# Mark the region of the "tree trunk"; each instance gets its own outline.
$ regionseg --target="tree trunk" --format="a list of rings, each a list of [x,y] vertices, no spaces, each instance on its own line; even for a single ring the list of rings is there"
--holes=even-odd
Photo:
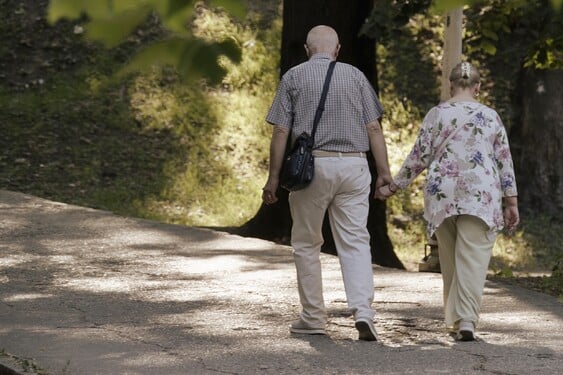
[[[530,70],[523,71],[521,78],[520,98],[518,101],[521,107],[520,122],[516,123],[511,131],[510,138],[516,172],[519,200],[522,207],[532,209],[536,212],[542,212],[557,216],[563,212],[563,166],[561,154],[563,147],[563,70]]]
[[[463,12],[463,8],[456,8],[447,12],[445,16],[444,43],[444,47],[442,64],[441,87],[441,103],[447,100],[451,97],[449,76],[452,69],[461,61],[462,43],[462,34]]]
[[[285,0],[283,6],[283,29],[280,74],[282,75],[290,68],[307,60],[304,48],[307,33],[313,27],[320,24],[331,26],[339,35],[341,46],[338,60],[358,67],[377,90],[377,73],[375,59],[375,41],[366,37],[359,37],[358,32],[369,15],[373,6],[373,0],[357,0],[345,2],[337,0],[324,1],[316,0]],[[288,193],[281,188],[278,192],[279,201],[273,206],[262,205],[255,217],[239,228],[238,234],[267,239],[289,244],[292,220],[289,212]],[[404,269],[403,265],[396,255],[387,233],[386,214],[386,206],[384,202],[373,199],[373,184],[370,196],[370,207],[368,219],[368,228],[371,238],[372,263],[395,268]],[[334,242],[326,216],[323,228],[324,243],[321,251],[331,254],[336,254]],[[369,159],[371,171],[375,182],[376,174],[373,158]]]

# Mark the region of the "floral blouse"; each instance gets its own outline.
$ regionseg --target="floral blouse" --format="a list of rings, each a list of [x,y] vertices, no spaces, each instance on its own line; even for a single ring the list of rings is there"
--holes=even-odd
[[[503,196],[517,196],[517,191],[512,159],[506,132],[502,122],[496,111],[482,104],[468,101],[464,102],[443,103],[431,109],[424,118],[418,137],[411,151],[394,180],[395,184],[402,189],[406,188],[424,169],[428,169],[424,192],[424,217],[428,223],[428,235],[432,236],[439,225],[448,217],[464,214],[480,217],[489,227],[491,231],[501,230],[504,225],[502,202]]]

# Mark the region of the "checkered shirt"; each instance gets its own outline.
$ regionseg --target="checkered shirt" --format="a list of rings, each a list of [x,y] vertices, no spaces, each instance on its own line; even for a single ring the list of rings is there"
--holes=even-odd
[[[369,140],[365,125],[379,118],[383,113],[383,109],[373,88],[362,72],[351,65],[343,63],[336,63],[326,100],[325,108],[317,129],[314,148],[326,151],[347,152],[365,152],[369,150]],[[331,58],[329,54],[316,54],[308,61],[294,67],[284,74],[266,119],[267,123],[291,128],[292,142],[303,132],[311,133],[315,112],[319,102],[325,77]]]

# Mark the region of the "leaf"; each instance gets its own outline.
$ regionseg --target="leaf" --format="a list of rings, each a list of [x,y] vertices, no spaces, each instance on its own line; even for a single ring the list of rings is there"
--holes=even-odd
[[[191,82],[204,78],[209,78],[211,83],[219,83],[225,74],[225,70],[220,66],[218,61],[220,56],[225,56],[236,62],[240,61],[241,55],[240,49],[235,42],[231,40],[219,43],[209,43],[198,39],[188,38],[174,38],[165,41],[154,43],[141,51],[118,73],[118,77],[131,72],[136,71],[145,70],[153,66],[163,66],[167,65],[174,66],[186,81]]]
[[[86,36],[91,39],[102,42],[106,47],[111,48],[116,46],[122,42],[129,34],[147,18],[151,11],[151,10],[148,6],[144,6],[133,9],[127,10],[120,13],[102,18],[95,18],[86,25]]]
[[[433,10],[439,12],[443,12],[451,10],[456,8],[460,8],[464,6],[465,5],[472,3],[472,1],[470,0],[435,0],[435,1],[432,7]]]
[[[220,83],[227,71],[219,65],[219,56],[225,56],[234,61],[239,62],[241,57],[241,53],[240,49],[232,39],[227,41],[212,44],[200,41],[187,45],[179,61],[178,70],[186,81],[191,82],[207,77],[211,84]]]
[[[144,8],[148,5],[148,0],[100,0],[96,1],[86,0],[50,0],[49,4],[47,17],[49,22],[53,23],[63,18],[74,19],[81,17],[83,14],[87,14],[90,19],[105,18],[117,14],[133,10],[137,8]]]
[[[165,26],[170,30],[174,31],[174,32],[187,35],[188,33],[188,29],[186,26],[188,22],[192,17],[194,13],[194,8],[193,4],[188,4],[182,8],[174,9],[175,10],[168,9],[167,14],[161,14],[161,17]]]
[[[247,10],[242,0],[210,0],[209,2],[211,6],[216,7],[220,7],[224,8],[227,12],[237,18],[242,19],[246,17]]]
[[[108,10],[107,3],[103,1],[75,0],[50,0],[48,8],[47,21],[52,24],[63,18],[70,19],[76,19],[87,13],[93,17],[106,13]]]
[[[498,41],[498,36],[493,30],[484,28],[481,31],[482,34],[489,39],[492,40]],[[502,27],[504,25],[499,25],[499,27]]]
[[[185,41],[181,39],[173,39],[155,43],[148,46],[135,55],[129,63],[116,74],[119,77],[135,71],[145,70],[153,66],[158,65],[162,66],[167,65],[177,66],[179,61],[179,55],[178,51],[183,47]]]
[[[167,16],[173,15],[175,13],[180,12],[184,12],[185,8],[189,8],[193,9],[194,7],[194,1],[192,0],[168,0],[167,3],[166,9],[165,13],[161,12]],[[157,5],[157,4],[166,3],[165,1],[159,0],[154,0],[155,6],[156,9]]]
[[[68,18],[72,19],[80,17],[83,8],[82,7],[79,1],[51,0],[48,7],[47,14],[47,18],[48,22],[52,24],[63,18]]]
[[[495,55],[497,50],[496,46],[489,41],[487,40],[482,40],[480,43],[480,48],[484,50],[487,54],[491,55]]]

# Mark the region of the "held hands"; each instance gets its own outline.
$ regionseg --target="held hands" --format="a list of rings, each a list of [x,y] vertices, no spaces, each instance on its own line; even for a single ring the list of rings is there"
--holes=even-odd
[[[396,193],[398,189],[393,183],[389,183],[391,184],[384,185],[376,189],[375,196],[375,198],[380,200],[384,200],[390,197]]]
[[[390,174],[380,174],[377,178],[375,185],[375,189],[374,198],[377,199],[383,200],[391,196],[393,194],[389,194],[388,197],[381,193],[382,189],[388,193],[387,189],[384,187],[388,186],[387,187],[393,183],[393,180]]]
[[[379,176],[376,182],[376,187],[374,197],[380,200],[384,200],[390,197],[397,192],[399,188],[393,181],[392,177],[389,175]]]

